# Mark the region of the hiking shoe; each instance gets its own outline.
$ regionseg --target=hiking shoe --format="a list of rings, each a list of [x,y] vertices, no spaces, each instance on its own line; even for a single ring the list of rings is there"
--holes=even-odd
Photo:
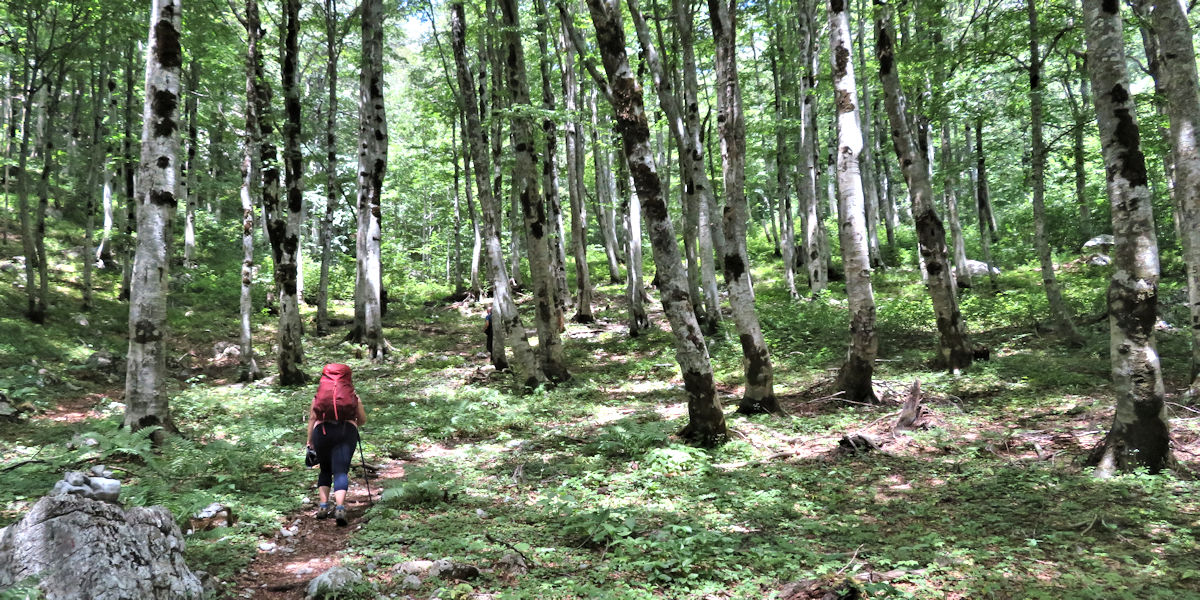
[[[333,514],[333,507],[328,505],[322,506],[319,505],[316,514],[316,519],[321,520],[330,518]]]
[[[333,511],[333,515],[335,519],[338,526],[346,526],[348,522],[346,514],[346,510],[344,506],[337,506]]]

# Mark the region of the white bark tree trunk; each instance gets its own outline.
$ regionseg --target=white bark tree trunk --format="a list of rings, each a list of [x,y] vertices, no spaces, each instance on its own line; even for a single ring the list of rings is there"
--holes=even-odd
[[[1175,171],[1175,183],[1174,192],[1179,210],[1181,241],[1186,266],[1192,349],[1190,395],[1200,395],[1200,141],[1197,129],[1200,125],[1200,95],[1192,33],[1187,16],[1178,0],[1156,0],[1153,13],[1154,27],[1163,51],[1163,60],[1160,70],[1164,85],[1170,122],[1171,149]]]
[[[745,362],[745,391],[738,408],[739,413],[749,414],[781,412],[773,387],[773,367],[755,308],[746,241],[748,207],[744,189],[745,173],[745,126],[736,57],[737,1],[709,0],[709,9],[716,49],[716,67],[721,148],[726,205],[723,217],[725,238],[724,273],[734,320],[737,328]]]
[[[471,155],[483,222],[483,238],[489,261],[493,295],[492,316],[493,341],[492,362],[498,371],[507,368],[508,364],[505,354],[505,342],[511,338],[517,369],[525,387],[533,387],[545,380],[536,356],[528,343],[526,331],[511,295],[500,238],[500,209],[497,204],[490,179],[491,170],[487,156],[488,144],[480,119],[480,111],[473,80],[467,62],[465,41],[466,26],[462,2],[452,2],[451,7],[452,44],[461,99],[461,108],[466,120],[465,139]]]
[[[1112,0],[1083,0],[1083,6],[1088,65],[1105,164],[1115,244],[1112,252],[1114,270],[1107,297],[1110,329],[1110,355],[1117,406],[1111,428],[1104,441],[1093,451],[1090,462],[1097,466],[1096,474],[1101,477],[1143,466],[1153,474],[1171,466],[1172,458],[1162,376],[1154,335],[1159,277],[1158,249],[1144,157],[1125,62],[1120,4]]]
[[[929,277],[927,285],[932,301],[939,335],[940,363],[954,373],[971,365],[973,352],[967,336],[965,323],[960,312],[948,263],[944,227],[933,206],[933,193],[925,154],[921,152],[908,124],[906,107],[895,62],[891,6],[877,4],[875,17],[877,51],[882,86],[884,90],[894,148],[906,179],[919,241],[919,251]]]
[[[256,203],[261,181],[260,162],[261,144],[259,118],[260,105],[258,95],[258,65],[262,62],[259,47],[260,16],[257,0],[247,0],[245,16],[248,46],[246,64],[246,96],[245,114],[246,124],[242,170],[242,184],[240,194],[242,210],[242,247],[243,253],[239,312],[240,328],[239,381],[250,382],[260,378],[261,374],[254,355],[252,332],[253,307],[252,303],[253,279],[255,273],[254,238],[257,225]]]
[[[169,277],[169,247],[171,220],[177,201],[180,135],[179,109],[181,68],[183,56],[180,41],[182,15],[179,0],[154,0],[151,14],[146,69],[144,115],[138,190],[138,241],[132,273],[126,382],[124,426],[133,430],[149,426],[162,426],[166,430],[173,430],[166,387],[167,296]],[[161,441],[161,430],[155,437]]]
[[[816,75],[818,68],[819,53],[816,42],[815,23],[816,0],[804,0],[798,7],[799,41],[799,52],[805,71],[800,81],[799,94],[802,98],[800,149],[800,188],[798,192],[803,212],[803,235],[804,261],[811,295],[815,296],[823,291],[828,285],[827,263],[823,258],[822,244],[823,240],[819,205],[815,110],[816,106]]]
[[[873,368],[878,351],[878,341],[875,334],[876,311],[871,280],[871,266],[861,164],[863,141],[850,37],[848,0],[829,0],[830,47],[837,119],[837,167],[839,206],[839,238],[844,268],[850,316],[850,341],[846,360],[839,373],[839,388],[846,393],[844,398],[851,401],[873,403],[878,401],[872,386]]]
[[[566,111],[570,117],[566,125],[565,152],[567,164],[568,193],[571,210],[571,245],[575,268],[577,298],[576,303],[576,313],[571,319],[578,323],[591,323],[595,321],[593,310],[593,286],[587,258],[587,215],[583,181],[584,171],[583,128],[579,114],[579,98],[580,87],[576,74],[576,53],[564,29],[558,37],[559,50],[563,60],[561,67],[563,96]]]
[[[1035,226],[1035,244],[1039,259],[1043,286],[1053,321],[1060,334],[1070,345],[1082,345],[1083,341],[1075,327],[1069,310],[1066,306],[1055,274],[1053,257],[1046,232],[1045,195],[1045,174],[1046,150],[1043,138],[1043,102],[1041,78],[1042,64],[1039,43],[1037,0],[1027,0],[1027,10],[1030,39],[1029,76],[1030,84],[1029,93],[1031,120],[1031,150],[1032,198]]]
[[[530,273],[536,306],[535,321],[538,333],[538,352],[543,373],[552,381],[564,381],[570,378],[564,359],[558,319],[557,288],[552,269],[552,229],[555,225],[547,218],[546,203],[539,185],[537,174],[538,161],[532,121],[529,116],[532,106],[526,77],[524,53],[519,32],[519,17],[516,0],[500,0],[503,28],[505,77],[512,104],[516,108],[511,119],[515,162],[513,174],[514,194],[518,197],[524,223]]]
[[[383,88],[383,26],[384,14],[382,0],[364,0],[362,4],[362,54],[359,109],[360,125],[358,180],[358,244],[356,294],[362,301],[362,337],[372,361],[383,361],[389,350],[382,328],[381,225],[381,201],[383,182],[387,167],[388,135]]]
[[[688,398],[689,423],[678,435],[703,447],[722,444],[728,436],[724,415],[717,395],[707,348],[689,300],[687,286],[673,227],[664,201],[650,142],[650,135],[644,107],[642,90],[629,66],[619,0],[588,0],[591,17],[597,32],[598,45],[614,101],[614,110],[624,149],[649,227],[655,261],[660,275],[660,295],[675,338],[676,353]]]
[[[281,385],[290,386],[304,384],[308,378],[301,368],[304,358],[300,309],[300,239],[303,216],[303,164],[301,146],[301,108],[298,77],[300,0],[284,0],[284,51],[282,72],[285,112],[284,135],[285,142],[284,159],[286,191],[286,204],[276,212],[276,221],[272,226],[280,242],[275,247],[276,274],[280,296],[280,318],[277,337],[279,348],[278,365]]]

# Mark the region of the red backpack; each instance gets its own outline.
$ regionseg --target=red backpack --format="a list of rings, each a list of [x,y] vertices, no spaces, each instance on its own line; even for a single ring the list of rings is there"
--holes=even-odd
[[[318,421],[342,421],[354,419],[357,415],[359,401],[353,385],[350,367],[344,364],[329,364],[324,367],[316,394],[312,403],[312,409]]]

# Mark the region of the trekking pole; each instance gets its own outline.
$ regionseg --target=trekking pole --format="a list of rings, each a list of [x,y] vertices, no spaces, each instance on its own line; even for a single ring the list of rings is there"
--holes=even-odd
[[[361,435],[358,443],[358,447],[360,454],[360,458],[362,462],[364,481],[368,496],[369,503],[373,506],[373,502],[369,485],[369,479],[367,474],[368,470],[365,460],[365,455],[363,451],[363,444],[362,444]]]

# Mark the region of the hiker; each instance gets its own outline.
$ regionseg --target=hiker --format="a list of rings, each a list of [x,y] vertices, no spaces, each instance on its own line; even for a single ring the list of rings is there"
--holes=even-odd
[[[323,369],[317,392],[311,405],[307,429],[307,445],[317,453],[320,468],[318,483],[320,501],[316,515],[317,519],[334,518],[338,526],[345,526],[347,522],[344,501],[349,482],[348,472],[354,451],[359,441],[358,428],[366,422],[365,410],[354,389],[350,367],[343,364],[328,364]],[[333,488],[334,506],[330,505],[329,499],[331,483]]]
[[[486,314],[485,319],[484,331],[486,335],[486,348],[490,359],[493,349],[492,311],[493,308],[489,307]]]

